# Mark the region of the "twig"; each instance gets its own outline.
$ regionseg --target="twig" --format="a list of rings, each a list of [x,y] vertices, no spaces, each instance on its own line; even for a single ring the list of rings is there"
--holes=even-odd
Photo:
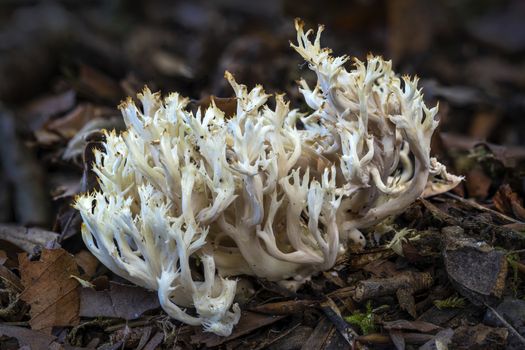
[[[109,326],[104,329],[105,332],[112,332],[123,328],[127,326],[131,329],[132,328],[143,326],[150,324],[152,321],[152,319],[153,318],[149,317],[145,319],[141,319],[133,321],[123,323],[119,323],[115,325]]]
[[[447,192],[443,194],[458,201],[462,203],[463,204],[470,206],[476,209],[481,211],[485,211],[490,213],[493,214],[501,219],[509,221],[513,223],[521,224],[525,224],[525,222],[523,222],[508,216],[500,212],[486,207],[474,201],[466,199],[449,192]]]
[[[525,249],[521,249],[519,250],[514,250],[508,251],[506,255],[515,254],[525,253]]]
[[[301,325],[301,323],[298,323],[289,329],[283,332],[279,335],[267,343],[262,344],[253,350],[260,350],[264,349],[273,344],[277,341],[287,336],[293,331]]]
[[[524,344],[525,344],[525,338],[509,323],[492,307],[485,303],[484,303],[486,307],[490,309],[494,314],[503,324],[506,327]]]
[[[323,312],[331,323],[335,326],[336,329],[343,337],[353,349],[354,347],[354,343],[357,339],[358,335],[347,322],[343,320],[341,316],[338,308],[335,303],[331,299],[327,297],[325,301],[320,305]]]

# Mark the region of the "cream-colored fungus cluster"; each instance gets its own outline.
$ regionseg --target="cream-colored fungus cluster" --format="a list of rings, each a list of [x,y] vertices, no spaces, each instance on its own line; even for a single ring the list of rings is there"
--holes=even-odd
[[[450,189],[461,179],[448,174],[443,166],[430,156],[430,139],[438,123],[435,119],[437,108],[426,108],[415,78],[399,77],[392,71],[391,62],[370,55],[366,62],[355,60],[354,69],[347,71],[344,66],[349,57],[333,57],[330,50],[320,46],[321,26],[313,41],[297,20],[297,43],[292,46],[306,61],[318,79],[313,89],[302,79],[298,87],[311,111],[301,112],[291,108],[282,95],[275,96],[275,109],[267,105],[269,97],[260,85],[250,90],[226,73],[237,99],[237,109],[235,115],[226,115],[213,102],[206,110],[188,111],[188,100],[175,92],[163,99],[146,88],[138,97],[143,107],[138,108],[130,98],[120,106],[128,130],[120,134],[106,132],[105,150],[97,152],[94,168],[101,190],[78,197],[75,205],[83,217],[83,238],[91,252],[114,273],[138,285],[157,291],[162,308],[173,318],[190,325],[202,325],[205,330],[224,336],[229,335],[240,316],[240,309],[234,302],[237,281],[230,277],[246,274],[278,282],[289,288],[296,288],[314,274],[331,268],[339,255],[344,254],[351,242],[364,246],[365,240],[360,231],[404,210],[424,193],[430,195]]]

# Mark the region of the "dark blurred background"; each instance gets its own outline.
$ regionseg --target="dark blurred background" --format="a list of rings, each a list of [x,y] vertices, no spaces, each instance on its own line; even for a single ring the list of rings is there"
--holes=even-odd
[[[507,167],[524,158],[525,92],[525,1],[519,0],[390,0],[330,1],[297,0],[139,1],[110,0],[58,1],[1,0],[0,7],[0,135],[2,142],[0,154],[0,221],[16,221],[25,224],[52,225],[54,211],[67,211],[72,196],[83,189],[77,184],[83,169],[81,154],[90,133],[98,129],[122,127],[116,107],[125,96],[134,95],[146,83],[152,90],[177,91],[200,104],[211,96],[228,97],[233,94],[223,78],[224,70],[230,70],[239,81],[250,86],[260,82],[270,92],[286,92],[295,107],[301,107],[295,80],[308,73],[300,58],[289,46],[289,40],[295,41],[293,19],[300,16],[311,28],[324,23],[323,45],[334,49],[336,54],[349,54],[365,60],[368,51],[392,59],[397,73],[419,75],[428,104],[440,103],[441,133],[433,148],[457,171],[462,172],[462,164],[448,150],[455,148],[480,157],[486,156],[487,148]],[[483,191],[466,188],[466,195],[484,199],[500,186],[490,182]],[[54,228],[64,231],[70,226],[71,217],[59,215]],[[63,204],[62,210],[51,204],[50,197]],[[473,150],[481,141],[485,148]]]
[[[520,0],[444,0],[432,1],[410,0],[313,1],[279,0],[254,1],[234,0],[204,1],[120,1],[116,0],[58,1],[4,0],[0,2],[1,17],[0,48],[0,99],[6,104],[19,108],[43,93],[54,94],[73,88],[77,100],[87,100],[106,104],[110,107],[145,83],[164,92],[176,90],[194,99],[209,94],[228,97],[231,93],[222,77],[225,69],[232,71],[240,81],[250,85],[261,83],[270,91],[283,90],[296,97],[294,81],[301,74],[299,57],[289,48],[288,41],[294,39],[293,18],[300,17],[313,27],[320,23],[327,27],[322,41],[339,54],[347,53],[362,59],[370,52],[392,58],[399,73],[419,74],[428,100],[441,99],[446,129],[495,142],[509,144],[522,143],[521,133],[523,124],[525,75],[525,2]],[[31,124],[38,124],[38,117],[31,116]]]

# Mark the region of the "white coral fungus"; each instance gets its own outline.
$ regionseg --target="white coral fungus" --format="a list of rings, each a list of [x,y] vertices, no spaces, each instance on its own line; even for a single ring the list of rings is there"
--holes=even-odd
[[[105,150],[96,152],[94,168],[100,183],[100,191],[80,196],[75,205],[84,220],[82,234],[87,246],[100,261],[115,273],[136,284],[157,291],[162,308],[172,317],[189,325],[202,325],[205,330],[227,337],[239,320],[240,310],[234,302],[236,281],[225,277],[245,274],[267,279],[294,288],[314,274],[331,268],[339,255],[346,253],[349,240],[364,246],[365,240],[360,231],[404,210],[427,189],[428,194],[445,191],[454,186],[460,179],[446,173],[445,168],[429,155],[431,137],[438,123],[435,119],[438,107],[426,108],[415,78],[395,76],[389,61],[370,55],[365,63],[354,59],[354,69],[349,71],[344,66],[349,57],[333,57],[330,50],[320,46],[321,26],[312,42],[311,30],[305,33],[301,22],[296,21],[297,44],[291,45],[308,63],[318,78],[313,89],[302,79],[298,87],[313,112],[303,113],[291,108],[282,95],[275,96],[275,109],[267,105],[268,96],[260,85],[250,90],[235,81],[230,72],[225,74],[237,98],[237,113],[228,117],[213,103],[206,109],[193,113],[187,109],[188,100],[175,93],[163,98],[146,88],[138,96],[143,108],[138,108],[130,98],[120,106],[128,130],[121,134],[106,132]],[[434,176],[440,176],[442,183],[432,185]]]

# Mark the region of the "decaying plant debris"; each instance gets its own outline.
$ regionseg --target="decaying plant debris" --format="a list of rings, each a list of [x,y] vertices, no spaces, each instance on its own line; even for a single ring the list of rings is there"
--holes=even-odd
[[[181,1],[174,4],[158,0],[140,4],[103,7],[97,0],[73,7],[70,1],[3,3],[0,54],[0,70],[4,79],[0,87],[2,148],[0,156],[0,349],[92,348],[166,349],[170,348],[289,349],[419,349],[444,348],[520,349],[525,346],[524,318],[525,228],[523,179],[525,151],[520,133],[523,127],[523,63],[519,60],[525,49],[520,23],[524,9],[518,0],[504,5],[488,2],[474,11],[440,2],[429,4],[416,1],[362,2],[332,5],[287,0],[256,5],[221,1],[211,4]],[[147,84],[152,91],[178,91],[189,98],[186,109],[189,116],[217,107],[230,119],[240,106],[222,74],[228,69],[249,91],[259,82],[272,95],[286,94],[290,111],[297,108],[302,114],[289,127],[311,134],[315,127],[303,119],[330,107],[316,105],[315,80],[289,47],[288,41],[297,44],[292,23],[295,16],[303,17],[310,27],[324,22],[326,45],[333,48],[336,56],[348,52],[366,62],[368,51],[393,59],[395,72],[418,74],[427,107],[439,104],[440,127],[433,133],[431,156],[440,160],[450,173],[466,177],[453,191],[417,200],[386,221],[357,227],[367,244],[364,249],[349,246],[337,252],[326,268],[292,270],[298,279],[277,270],[263,277],[246,267],[237,283],[236,300],[242,309],[239,322],[225,338],[170,318],[159,306],[157,293],[133,285],[110,271],[85,248],[80,235],[81,216],[72,206],[75,195],[100,190],[96,162],[113,136],[126,129],[115,107],[123,96],[133,96]],[[322,171],[333,159],[325,156],[313,163],[303,156],[298,161],[311,165],[310,180],[322,181]],[[202,281],[206,258],[190,260],[191,280]],[[396,182],[370,173],[373,185],[388,193]],[[328,138],[310,143],[311,149],[333,146]],[[302,75],[301,89],[311,97],[306,105],[295,83]],[[275,254],[292,254],[278,239]],[[294,143],[291,133],[283,142],[286,155]],[[275,112],[283,105],[268,99],[268,111]],[[191,317],[198,317],[190,302],[184,311]],[[355,175],[341,172],[338,177],[357,181]],[[238,159],[237,170],[254,164]],[[299,222],[309,223],[307,212],[300,215]],[[108,137],[101,129],[118,130]],[[426,194],[439,188],[428,186]],[[449,18],[445,26],[439,18]],[[382,151],[386,143],[376,143]]]

